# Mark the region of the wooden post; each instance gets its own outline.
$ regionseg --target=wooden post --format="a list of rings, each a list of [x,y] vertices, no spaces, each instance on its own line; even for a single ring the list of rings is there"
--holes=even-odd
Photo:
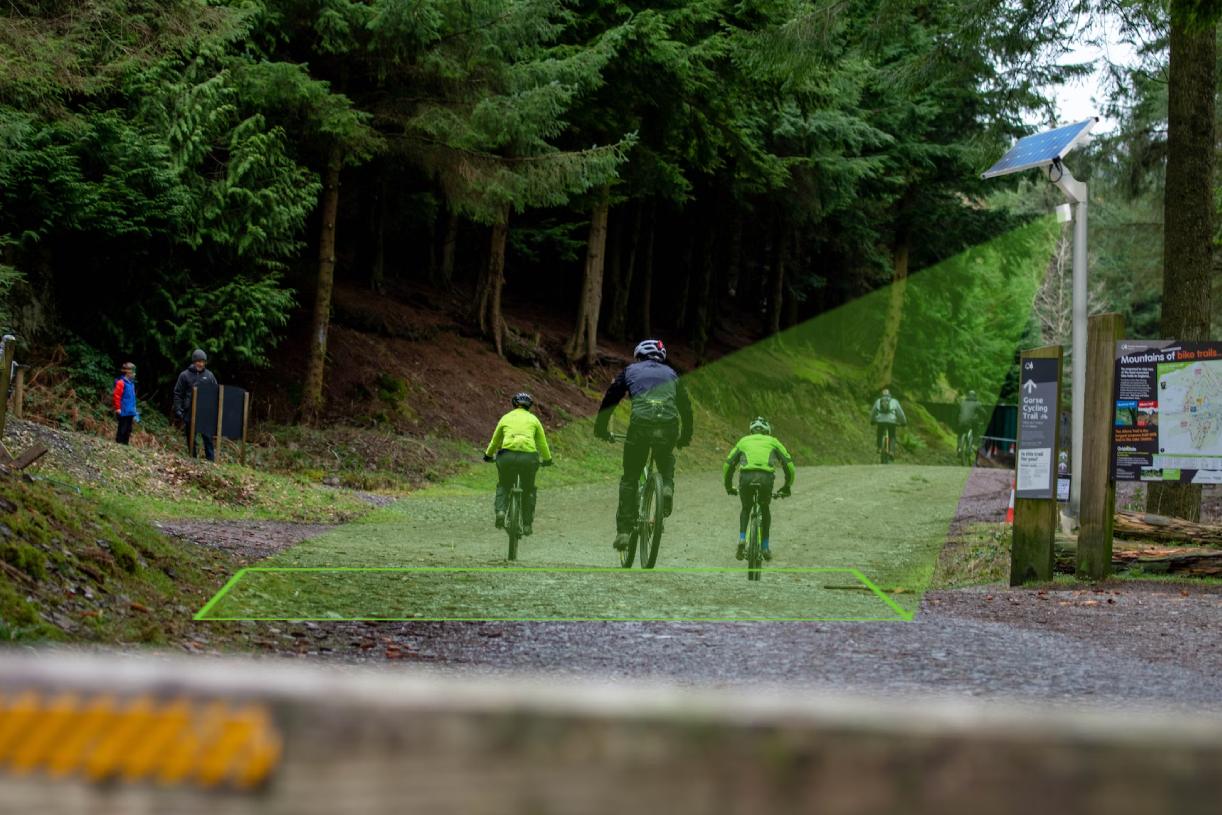
[[[16,370],[15,377],[13,414],[17,419],[23,419],[24,382],[25,376],[25,366],[17,365]]]
[[[249,410],[250,404],[250,394],[247,390],[244,395],[242,433],[239,463],[244,465],[248,438]]]
[[[220,458],[220,451],[222,439],[223,415],[224,393],[224,386],[218,386],[218,398],[216,428],[216,432],[214,438],[214,464],[219,464]]]
[[[197,457],[196,446],[196,435],[197,431],[196,422],[196,412],[198,397],[198,386],[192,388],[191,414],[189,421],[189,432],[188,449],[189,455],[193,458]]]
[[[1058,526],[1058,506],[1055,495],[1055,473],[1059,450],[1062,443],[1060,436],[1060,386],[1063,362],[1063,349],[1057,345],[1022,351],[1020,362],[1029,359],[1055,359],[1057,363],[1057,404],[1053,412],[1054,437],[1051,461],[1054,475],[1052,497],[1048,499],[1016,498],[1011,556],[1010,585],[1016,586],[1031,582],[1047,582],[1053,579],[1055,533]]]
[[[1079,579],[1099,580],[1105,578],[1111,571],[1115,493],[1115,485],[1110,472],[1114,405],[1115,343],[1123,337],[1124,320],[1121,314],[1110,313],[1089,317],[1088,328],[1083,433],[1083,461],[1074,465],[1076,477],[1081,479],[1081,499],[1080,524],[1076,558],[1076,573]]]
[[[0,342],[0,365],[0,409],[0,437],[4,432],[8,401],[10,380],[12,371],[12,364],[15,351],[16,339],[10,335],[6,335]]]

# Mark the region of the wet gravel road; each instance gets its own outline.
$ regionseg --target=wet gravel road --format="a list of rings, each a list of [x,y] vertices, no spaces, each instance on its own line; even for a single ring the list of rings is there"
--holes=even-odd
[[[1107,705],[1193,708],[1222,712],[1222,588],[1148,584],[1119,584],[1105,589],[1013,590],[994,587],[929,593],[915,621],[907,623],[401,623],[275,624],[259,633],[266,651],[340,663],[431,667],[470,675],[509,672],[545,673],[558,682],[590,678],[618,681],[640,678],[704,685],[779,685],[878,694],[934,693],[1061,702],[1088,700]]]
[[[1171,706],[1222,713],[1222,585],[1114,582],[1100,588],[1069,586],[1040,590],[994,586],[926,593],[914,622],[885,623],[239,623],[262,653],[330,662],[489,675],[503,672],[545,674],[550,682],[648,679],[697,685],[766,686],[883,694],[946,694],[1062,704],[1083,701],[1122,708]],[[1009,493],[1009,471],[976,470],[964,490],[951,535],[973,523],[1002,520]],[[274,529],[260,527],[261,546],[273,546]],[[298,540],[305,530],[284,529],[284,535]]]

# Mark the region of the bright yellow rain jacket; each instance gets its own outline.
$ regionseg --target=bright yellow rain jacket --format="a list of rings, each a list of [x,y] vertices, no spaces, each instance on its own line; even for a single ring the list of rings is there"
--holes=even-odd
[[[515,408],[503,416],[498,423],[491,440],[486,450],[486,455],[493,456],[500,450],[538,453],[543,461],[550,461],[552,457],[542,424],[536,416],[524,408]]]

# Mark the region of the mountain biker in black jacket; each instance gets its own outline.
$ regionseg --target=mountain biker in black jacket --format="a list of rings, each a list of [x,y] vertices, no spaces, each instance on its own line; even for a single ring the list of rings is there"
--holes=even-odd
[[[594,436],[608,441],[612,439],[608,427],[614,407],[626,396],[631,398],[632,413],[625,441],[616,520],[617,533],[613,546],[617,550],[626,548],[636,520],[638,483],[650,452],[663,480],[663,514],[669,516],[673,507],[675,459],[674,449],[687,447],[692,440],[693,424],[691,403],[679,375],[666,362],[666,348],[660,340],[650,339],[638,344],[634,352],[635,362],[627,366],[619,373],[606,392],[595,424]]]

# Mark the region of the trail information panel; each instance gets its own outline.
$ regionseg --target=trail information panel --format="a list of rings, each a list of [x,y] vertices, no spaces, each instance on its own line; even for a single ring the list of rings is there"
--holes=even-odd
[[[1017,474],[1016,497],[1024,499],[1053,499],[1057,466],[1056,443],[1057,424],[1060,420],[1059,399],[1059,365],[1057,359],[1023,358],[1020,367],[1017,455]]]
[[[1125,340],[1117,343],[1113,432],[1113,476],[1115,480],[1178,481],[1197,483],[1222,483],[1222,342],[1139,341]]]

